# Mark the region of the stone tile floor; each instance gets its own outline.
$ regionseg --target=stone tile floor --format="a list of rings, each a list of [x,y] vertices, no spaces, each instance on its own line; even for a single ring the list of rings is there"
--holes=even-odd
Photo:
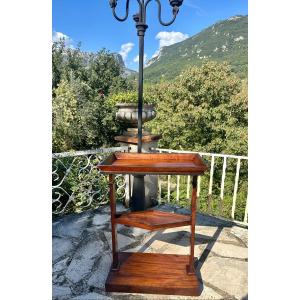
[[[126,299],[213,299],[218,300],[241,299],[248,300],[247,283],[248,248],[247,229],[217,218],[198,213],[197,220],[195,243],[195,255],[198,259],[197,268],[197,273],[203,284],[203,291],[199,297],[192,297],[137,294],[105,293],[104,285],[111,263],[111,240],[109,207],[105,206],[96,210],[62,217],[53,221],[52,237],[53,241],[53,299],[58,300],[70,299],[75,300]],[[189,226],[179,227],[156,232],[151,232],[141,229],[118,225],[118,240],[120,251],[133,251],[178,254],[189,254]],[[188,214],[189,210],[169,205],[160,205],[159,210]],[[126,210],[123,206],[118,204],[117,211]]]

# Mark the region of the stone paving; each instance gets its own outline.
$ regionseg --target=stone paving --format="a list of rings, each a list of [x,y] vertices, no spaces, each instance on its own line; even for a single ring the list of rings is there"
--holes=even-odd
[[[247,229],[217,218],[198,213],[197,220],[195,243],[195,255],[198,259],[197,266],[197,274],[203,284],[203,291],[199,297],[174,296],[141,294],[105,293],[105,282],[111,263],[111,246],[110,213],[108,205],[96,210],[62,217],[53,221],[53,228],[52,232],[53,240],[53,299],[58,300],[70,299],[74,300],[131,299],[197,299],[206,300],[210,299],[219,300],[239,299],[248,300],[247,277],[248,255],[247,251],[248,246]],[[154,232],[118,225],[118,240],[120,251],[134,251],[158,253],[183,254],[189,254],[189,226]],[[185,214],[189,214],[189,210],[169,205],[160,205],[160,210]],[[117,211],[125,211],[124,207],[118,204]]]

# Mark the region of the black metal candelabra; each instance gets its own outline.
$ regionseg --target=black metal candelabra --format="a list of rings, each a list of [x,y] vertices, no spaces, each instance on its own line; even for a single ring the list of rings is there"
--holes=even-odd
[[[146,24],[147,8],[148,4],[153,0],[137,0],[139,7],[139,12],[133,15],[133,20],[135,21],[137,30],[137,34],[139,38],[139,68],[138,91],[138,145],[137,149],[138,153],[142,153],[142,122],[143,100],[143,86],[144,52],[144,38],[146,30],[149,26]],[[133,192],[131,200],[133,210],[143,210],[151,206],[151,203],[145,203],[144,175],[139,175],[134,177]],[[173,15],[172,19],[168,22],[164,22],[162,19],[161,12],[162,9],[160,0],[155,0],[158,5],[158,19],[161,25],[165,26],[169,26],[174,22],[179,11],[179,7],[183,4],[183,0],[169,0],[170,5],[173,9]],[[124,17],[119,17],[116,13],[116,9],[118,0],[109,0],[110,5],[114,16],[117,20],[123,22],[128,18],[129,12],[129,4],[130,0],[126,0],[126,11]]]

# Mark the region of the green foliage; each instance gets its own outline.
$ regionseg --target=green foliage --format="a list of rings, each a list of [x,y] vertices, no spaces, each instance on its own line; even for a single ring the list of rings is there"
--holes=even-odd
[[[86,53],[81,51],[79,47],[72,49],[66,47],[65,42],[62,40],[53,44],[52,49],[53,63],[52,61],[53,79],[53,151],[58,152],[78,149],[79,150],[104,146],[111,146],[114,142],[113,138],[121,132],[121,126],[115,118],[116,109],[109,100],[107,96],[113,93],[121,92],[132,88],[131,84],[122,75],[123,70],[116,56],[103,49],[96,53]]]
[[[196,67],[192,67],[188,69],[179,76],[171,83],[162,83],[156,86],[151,90],[152,96],[158,98],[157,107],[157,117],[151,122],[147,124],[153,132],[163,134],[159,146],[167,148],[176,149],[204,151],[218,153],[247,154],[247,94],[246,83],[242,84],[241,80],[233,73],[227,64],[221,64],[214,62],[208,62],[200,68]]]
[[[64,38],[52,44],[52,87],[54,90],[58,86],[62,79],[69,81],[71,76],[82,79],[86,77],[85,61],[81,51],[80,50],[80,43],[76,49],[72,49],[66,46]]]
[[[75,49],[67,47],[64,40],[61,40],[52,44],[52,87],[56,88],[61,80],[64,79],[68,81],[73,77],[87,83],[93,91],[106,95],[110,92],[114,92],[127,89],[131,86],[126,79],[122,76],[123,72],[123,68],[118,59],[117,56],[104,49],[99,50],[97,53],[84,52],[80,50],[80,45]]]
[[[137,91],[131,90],[132,91],[127,91],[116,93],[110,95],[108,100],[111,106],[115,106],[118,103],[138,103],[138,95]],[[146,104],[154,104],[158,101],[157,100],[150,92],[150,88],[145,88],[144,92],[143,103]]]
[[[58,42],[54,42],[52,45],[52,88],[56,88],[61,80],[62,74],[63,58],[63,54],[65,46],[65,44],[63,40],[62,40]]]
[[[155,83],[172,80],[184,70],[191,66],[196,66],[200,67],[206,62],[211,60],[219,62],[228,62],[231,66],[233,71],[243,78],[247,78],[248,60],[247,54],[248,46],[248,16],[238,16],[219,22],[218,22],[197,34],[181,42],[162,48],[160,53],[159,58],[154,58],[149,66],[145,68],[145,81]]]
[[[115,55],[111,54],[105,50],[101,50],[95,54],[89,54],[88,61],[87,72],[86,70],[87,76],[86,80],[90,87],[95,91],[100,91],[105,95],[114,92],[123,91],[130,87],[129,84],[125,78],[121,76],[123,71],[121,66],[117,60]]]
[[[54,152],[57,151],[65,151],[72,148],[73,140],[77,138],[77,133],[76,126],[79,120],[79,117],[77,113],[78,101],[77,97],[76,92],[71,84],[69,84],[66,80],[62,80],[61,82],[55,91],[56,96],[53,100],[52,108],[53,122],[53,134],[52,132],[53,141],[52,143]]]
[[[114,142],[113,137],[119,132],[120,127],[117,121],[114,117],[114,107],[110,106],[105,97],[95,93],[87,84],[77,79],[70,79],[70,83],[63,79],[56,90],[54,90],[53,107],[52,111],[53,115],[53,152],[67,151],[73,149],[79,150],[104,146],[111,146]]]

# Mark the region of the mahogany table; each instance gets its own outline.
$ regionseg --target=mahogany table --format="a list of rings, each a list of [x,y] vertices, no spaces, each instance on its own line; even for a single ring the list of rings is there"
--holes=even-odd
[[[200,283],[195,273],[194,262],[195,227],[196,215],[196,196],[197,176],[202,175],[207,170],[207,166],[198,154],[138,153],[114,153],[103,162],[96,167],[105,174],[109,174],[110,201],[111,215],[112,241],[112,255],[113,259],[111,269],[107,278],[105,286],[107,292],[149,293],[157,294],[196,296],[200,295]],[[192,184],[191,215],[184,215],[153,210],[121,213],[116,213],[115,184],[115,174],[140,174],[193,175]],[[121,224],[151,230],[162,230],[168,228],[190,225],[191,232],[190,239],[190,255],[183,255],[144,253],[118,252],[117,241],[117,232],[116,228],[117,224]]]

